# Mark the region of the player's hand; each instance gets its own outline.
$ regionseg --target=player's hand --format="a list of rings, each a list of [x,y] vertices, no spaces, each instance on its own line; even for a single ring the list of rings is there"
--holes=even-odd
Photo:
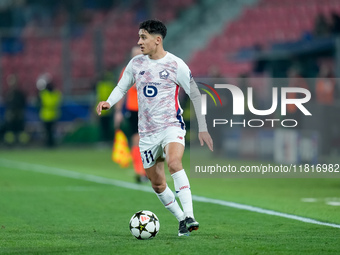
[[[105,101],[101,101],[101,103],[100,101],[96,109],[98,115],[101,115],[102,110],[106,110],[110,109],[110,105],[109,103]]]
[[[213,141],[209,133],[207,132],[199,132],[199,134],[198,135],[201,146],[203,146],[205,142],[206,143],[210,150],[213,151]]]

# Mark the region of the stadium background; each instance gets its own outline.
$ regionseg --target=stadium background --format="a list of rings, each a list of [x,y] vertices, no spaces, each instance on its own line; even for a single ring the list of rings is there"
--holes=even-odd
[[[130,56],[130,49],[137,41],[136,31],[139,22],[147,18],[158,18],[168,25],[168,32],[164,48],[186,60],[195,77],[212,77],[225,78],[227,82],[240,86],[241,80],[256,78],[261,84],[256,86],[257,93],[263,93],[270,78],[289,78],[295,75],[300,78],[307,78],[308,88],[312,94],[313,121],[301,125],[301,130],[309,130],[307,137],[318,153],[306,161],[316,162],[315,158],[322,159],[337,155],[340,141],[337,114],[339,105],[338,94],[338,85],[336,81],[332,99],[325,102],[318,100],[316,90],[316,78],[323,76],[333,82],[339,73],[339,49],[336,37],[339,32],[340,1],[334,0],[319,1],[315,0],[298,1],[254,0],[220,1],[216,0],[154,1],[115,1],[111,0],[93,1],[31,1],[20,0],[16,1],[1,1],[1,12],[0,119],[3,124],[5,112],[4,100],[8,91],[8,75],[17,74],[19,87],[26,94],[28,103],[25,114],[25,129],[30,136],[30,144],[40,144],[42,132],[36,105],[38,92],[36,85],[38,77],[45,73],[50,73],[56,86],[63,94],[62,112],[57,131],[58,143],[91,143],[99,141],[98,120],[94,113],[93,108],[96,103],[96,83],[109,72],[115,85],[121,68],[126,64]],[[238,152],[232,152],[228,155],[242,155],[242,148],[237,148]]]
[[[98,82],[108,78],[115,84],[121,70],[129,60],[131,47],[137,43],[138,23],[147,18],[157,18],[165,22],[168,28],[165,49],[184,59],[197,79],[221,79],[238,86],[252,86],[258,95],[265,95],[278,80],[303,82],[312,93],[312,98],[307,108],[313,113],[313,118],[303,120],[298,128],[285,132],[280,128],[253,131],[247,128],[229,129],[220,140],[215,141],[221,157],[233,165],[259,165],[265,163],[338,163],[340,137],[338,79],[340,72],[338,35],[340,31],[340,0],[161,0],[157,1],[117,0],[0,0],[0,254],[9,254],[256,254],[338,254],[340,248],[338,239],[339,219],[339,178],[195,178],[191,175],[190,181],[194,199],[195,214],[201,225],[200,230],[185,239],[176,238],[178,223],[164,208],[152,192],[149,183],[133,185],[134,175],[132,167],[123,169],[111,161],[112,137],[104,141],[100,134],[100,122],[94,111],[97,101],[96,89]],[[62,92],[61,116],[56,129],[57,144],[55,149],[45,149],[44,144],[43,125],[39,119],[37,79],[44,73],[51,73],[56,88]],[[9,87],[8,77],[11,73],[17,75],[19,88],[25,93],[27,104],[25,111],[25,131],[29,136],[28,140],[7,140],[4,128]],[[129,234],[128,222],[133,213],[141,209],[152,210],[160,218],[161,228],[158,236],[150,242],[139,242]],[[316,82],[320,79],[334,86],[326,100],[318,97]],[[183,160],[184,168],[189,172],[191,155],[186,149]],[[281,137],[277,142],[282,150],[274,150],[275,133]],[[172,179],[167,171],[168,185],[173,188]],[[182,107],[190,109],[183,96]],[[262,97],[258,101],[266,103],[269,97]],[[125,122],[124,128],[128,133],[129,127]],[[325,20],[317,17],[323,13]],[[191,117],[186,115],[187,125]]]

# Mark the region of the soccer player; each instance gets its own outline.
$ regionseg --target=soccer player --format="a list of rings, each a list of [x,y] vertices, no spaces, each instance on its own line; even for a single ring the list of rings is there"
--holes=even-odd
[[[97,107],[97,112],[99,116],[102,110],[109,109],[120,100],[131,86],[136,83],[138,98],[138,116],[139,120],[138,127],[140,138],[139,146],[144,168],[155,192],[162,203],[179,221],[179,236],[188,235],[193,230],[198,230],[199,224],[194,217],[192,199],[189,181],[182,164],[182,158],[184,151],[184,137],[186,132],[178,99],[178,94],[180,87],[188,94],[194,106],[199,128],[199,139],[202,147],[205,142],[210,150],[213,151],[213,142],[207,130],[205,118],[201,113],[201,96],[188,67],[181,59],[164,50],[163,43],[167,30],[164,24],[157,20],[148,20],[141,23],[139,27],[139,45],[143,54],[132,58],[127,66],[121,79],[107,100],[99,103]],[[179,206],[171,189],[167,186],[164,169],[164,160],[166,160],[169,171],[174,181],[174,185],[184,211]]]

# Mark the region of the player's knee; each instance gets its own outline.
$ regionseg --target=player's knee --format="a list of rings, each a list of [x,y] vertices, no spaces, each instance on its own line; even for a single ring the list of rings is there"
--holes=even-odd
[[[173,173],[178,171],[182,169],[183,169],[181,160],[175,158],[173,159],[169,159],[167,163],[169,171],[171,172],[169,173]]]
[[[158,192],[158,194],[163,192],[166,188],[166,182],[165,184],[161,183],[163,184],[153,184],[152,182],[152,187],[157,194]]]

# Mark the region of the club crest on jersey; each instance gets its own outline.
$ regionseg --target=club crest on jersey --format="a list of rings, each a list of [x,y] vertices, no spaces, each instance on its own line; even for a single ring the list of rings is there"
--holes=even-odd
[[[161,79],[165,79],[166,81],[167,77],[168,79],[169,73],[165,68],[163,71],[159,72],[159,75]]]

